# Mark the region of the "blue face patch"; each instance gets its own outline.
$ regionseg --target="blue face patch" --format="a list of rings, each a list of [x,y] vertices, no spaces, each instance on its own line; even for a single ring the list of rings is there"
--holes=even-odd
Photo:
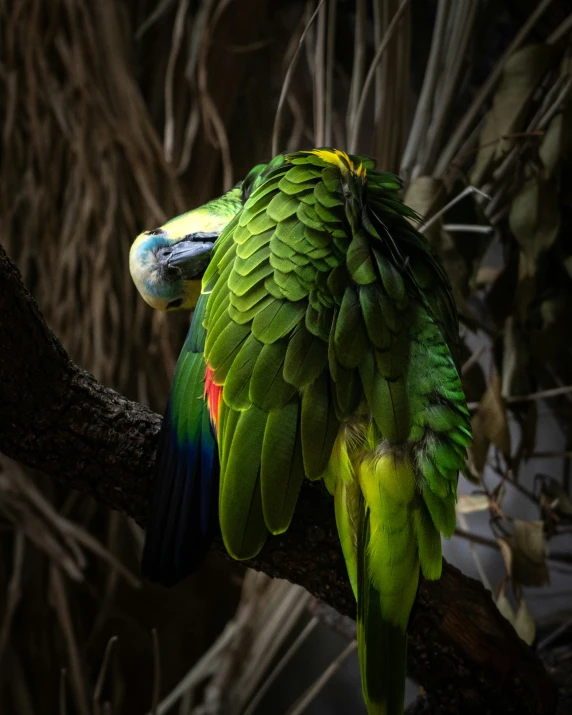
[[[160,229],[156,229],[157,232],[161,230],[161,234],[153,232],[149,232],[148,238],[139,245],[136,251],[136,258],[142,262],[147,258],[149,253],[155,254],[158,249],[169,246],[170,242],[166,237],[165,233]]]
[[[200,287],[200,278],[208,265],[216,236],[212,234],[197,232],[180,235],[173,235],[162,227],[139,235],[133,245],[130,254],[130,271],[133,280],[143,298],[152,307],[159,310],[169,310],[183,307],[194,308]]]
[[[135,259],[145,270],[145,276],[143,282],[145,292],[148,296],[169,302],[181,296],[183,292],[182,277],[179,271],[168,272],[164,270],[157,257],[157,253],[160,249],[170,246],[172,242],[168,240],[162,230],[162,235],[151,232],[148,237],[138,246],[135,252]]]

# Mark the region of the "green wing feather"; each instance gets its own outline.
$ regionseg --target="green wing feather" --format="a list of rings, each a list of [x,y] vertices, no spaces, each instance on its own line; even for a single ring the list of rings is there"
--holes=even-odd
[[[458,374],[458,325],[449,282],[433,251],[412,224],[416,217],[397,197],[402,185],[394,175],[376,171],[373,161],[327,148],[278,156],[251,180],[252,190],[241,212],[220,236],[202,288],[210,294],[204,324],[207,332],[205,358],[223,392],[218,429],[221,472],[219,519],[226,548],[236,559],[256,556],[269,532],[277,534],[289,527],[303,478],[323,478],[334,499],[337,525],[348,572],[358,603],[358,638],[364,695],[370,713],[401,715],[403,708],[407,624],[421,571],[426,578],[438,578],[441,571],[441,533],[448,537],[454,529],[457,474],[463,466],[471,429]]]

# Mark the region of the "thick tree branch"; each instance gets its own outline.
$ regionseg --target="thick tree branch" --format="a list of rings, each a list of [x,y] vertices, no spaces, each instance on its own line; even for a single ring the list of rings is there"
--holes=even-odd
[[[47,327],[32,297],[23,285],[18,270],[0,247],[0,451],[48,474],[66,486],[92,494],[98,500],[125,513],[144,525],[152,476],[156,438],[161,417],[98,383],[91,375],[75,366]],[[550,715],[556,710],[557,688],[531,650],[518,638],[482,586],[446,563],[440,582],[422,582],[411,621],[409,644],[409,671],[439,703],[440,713],[539,713]],[[271,538],[259,557],[249,565],[270,574],[297,583],[344,614],[354,615],[355,607],[338,544],[331,501],[319,484],[306,484],[301,495],[295,518],[287,534]]]

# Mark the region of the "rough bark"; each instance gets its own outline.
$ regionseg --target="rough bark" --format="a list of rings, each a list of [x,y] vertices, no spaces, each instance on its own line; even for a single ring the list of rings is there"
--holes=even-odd
[[[145,407],[131,401],[97,382],[94,377],[73,364],[54,335],[49,331],[31,295],[23,285],[18,270],[0,247],[0,451],[48,474],[68,487],[86,492],[108,505],[127,514],[144,526],[153,468],[155,446],[161,418]],[[440,582],[422,582],[410,626],[408,665],[411,676],[420,682],[443,713],[535,713],[550,715],[556,711],[557,687],[533,652],[518,638],[482,586],[447,563]],[[337,539],[331,500],[319,484],[307,484],[303,489],[294,520],[287,534],[271,538],[257,559],[248,564],[271,575],[298,583],[345,615],[354,616],[355,606]]]

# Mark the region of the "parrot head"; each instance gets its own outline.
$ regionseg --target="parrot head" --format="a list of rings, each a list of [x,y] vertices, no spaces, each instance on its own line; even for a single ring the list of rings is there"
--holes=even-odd
[[[257,164],[248,174],[245,179],[223,195],[198,208],[173,218],[161,227],[141,233],[135,240],[130,249],[129,264],[131,276],[141,296],[152,308],[163,311],[182,309],[194,309],[201,291],[201,279],[209,263],[214,244],[219,235],[241,209],[265,169],[267,164]]]
[[[164,311],[183,309],[191,310],[195,307],[201,288],[201,279],[209,263],[215,241],[239,208],[238,204],[228,203],[225,211],[213,211],[208,205],[186,213],[171,220],[161,227],[141,233],[135,240],[130,249],[129,264],[131,276],[141,296],[154,309]]]

